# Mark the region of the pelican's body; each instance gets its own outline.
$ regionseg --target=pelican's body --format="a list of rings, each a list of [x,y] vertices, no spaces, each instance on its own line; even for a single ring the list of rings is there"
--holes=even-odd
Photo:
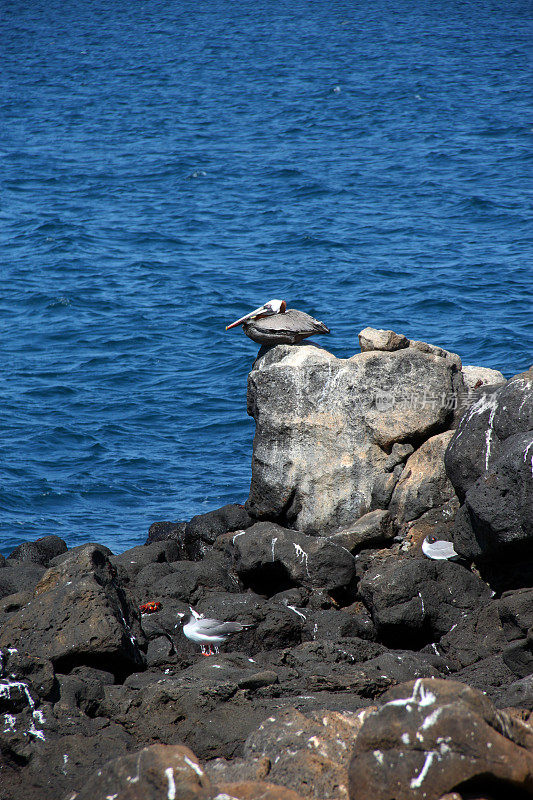
[[[295,344],[312,335],[330,333],[329,329],[322,323],[304,312],[294,309],[287,309],[285,301],[272,300],[226,327],[226,331],[241,324],[245,334],[256,343],[269,346],[279,344]]]

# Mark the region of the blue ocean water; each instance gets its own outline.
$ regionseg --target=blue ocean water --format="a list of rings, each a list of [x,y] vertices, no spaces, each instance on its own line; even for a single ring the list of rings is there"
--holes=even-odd
[[[248,494],[253,423],[246,415],[246,376],[258,348],[238,330],[225,333],[225,325],[274,296],[325,321],[333,332],[325,344],[339,357],[357,352],[357,333],[367,325],[392,329],[458,351],[464,362],[499,368],[508,376],[528,368],[532,362],[531,253],[531,76],[528,71],[532,3],[515,0],[429,3],[424,0],[249,2],[206,1],[199,6],[175,0],[3,1],[0,19],[1,82],[0,87],[0,328],[1,332],[0,551],[8,554],[19,542],[56,532],[71,545],[97,540],[118,552],[143,541],[152,521],[186,519],[229,502],[242,502]]]

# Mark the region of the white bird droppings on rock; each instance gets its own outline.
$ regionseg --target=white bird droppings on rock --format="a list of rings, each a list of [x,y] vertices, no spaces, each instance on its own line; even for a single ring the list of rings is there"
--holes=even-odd
[[[176,789],[173,769],[170,767],[165,770],[165,775],[168,781],[168,785],[167,800],[175,800],[176,796]]]

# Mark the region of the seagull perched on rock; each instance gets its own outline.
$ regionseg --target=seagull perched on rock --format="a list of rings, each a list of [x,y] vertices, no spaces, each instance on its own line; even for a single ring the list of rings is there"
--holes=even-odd
[[[461,559],[461,556],[456,552],[452,543],[445,540],[438,540],[436,536],[432,535],[427,535],[422,543],[422,552],[429,558],[435,560],[454,560]]]
[[[191,614],[188,618],[183,626],[183,633],[190,640],[201,645],[201,651],[203,656],[210,656],[219,652],[219,646],[225,642],[231,633],[236,633],[253,626],[253,624],[204,618],[203,615],[195,611],[190,607]]]
[[[227,326],[226,330],[242,325],[245,334],[258,344],[269,346],[280,344],[297,344],[303,339],[318,334],[330,334],[329,330],[324,323],[315,319],[304,312],[294,309],[288,309],[285,300],[273,299]]]

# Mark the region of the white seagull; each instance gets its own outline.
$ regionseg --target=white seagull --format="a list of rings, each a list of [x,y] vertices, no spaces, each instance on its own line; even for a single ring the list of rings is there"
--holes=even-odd
[[[225,642],[230,634],[239,632],[254,625],[250,624],[228,621],[227,622],[214,619],[208,619],[199,614],[190,607],[191,615],[183,626],[184,635],[190,640],[200,644],[202,655],[209,656],[219,652],[219,646]]]
[[[422,552],[429,558],[435,560],[447,560],[460,559],[461,557],[455,550],[451,542],[444,540],[438,540],[436,536],[429,535],[425,537],[422,543]]]

